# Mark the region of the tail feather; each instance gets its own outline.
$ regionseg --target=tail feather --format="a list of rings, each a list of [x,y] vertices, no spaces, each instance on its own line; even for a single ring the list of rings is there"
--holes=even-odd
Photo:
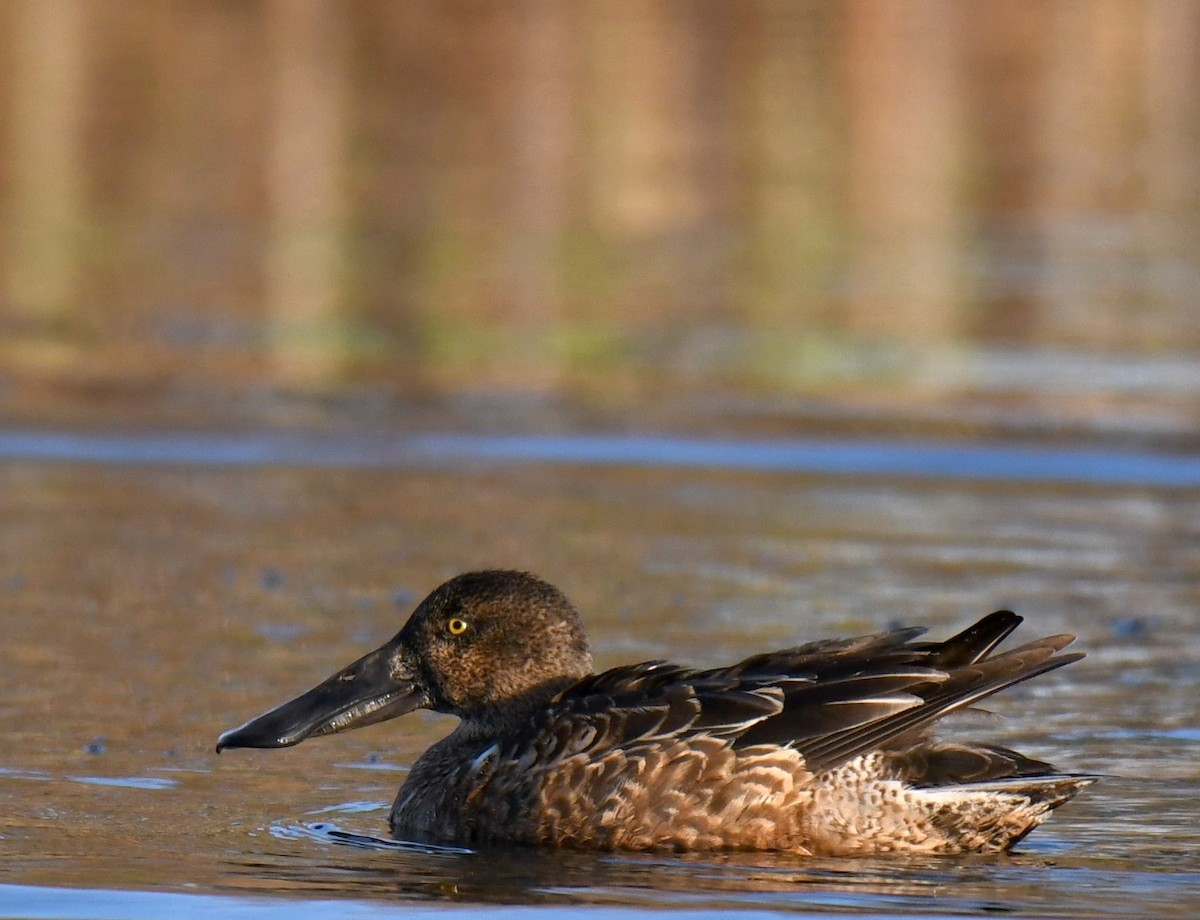
[[[1041,776],[1021,776],[970,784],[959,787],[946,787],[947,791],[966,793],[988,793],[1021,796],[1029,799],[1032,804],[1044,807],[1048,812],[1069,801],[1082,790],[1100,779],[1099,775],[1085,774],[1052,773]]]
[[[832,734],[802,749],[811,767],[818,770],[843,762],[868,751],[886,746],[890,740],[928,725],[950,712],[967,707],[1008,687],[1078,660],[1085,656],[1078,654],[1054,655],[1073,637],[1053,636],[950,672],[949,678],[926,697],[923,704],[850,731]]]
[[[1000,610],[988,615],[949,639],[939,643],[927,643],[920,647],[924,650],[931,652],[931,666],[950,669],[974,664],[984,659],[1024,621],[1022,617],[1008,610]]]

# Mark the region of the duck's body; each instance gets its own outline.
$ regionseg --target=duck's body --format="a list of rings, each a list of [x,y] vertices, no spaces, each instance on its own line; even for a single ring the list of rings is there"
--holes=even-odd
[[[389,815],[393,836],[407,840],[474,845],[510,843],[602,849],[779,850],[800,854],[941,853],[1006,850],[1093,779],[1055,772],[1051,766],[997,746],[936,743],[926,733],[935,720],[1004,688],[1082,657],[1057,654],[1073,637],[1055,635],[1000,654],[990,653],[1021,621],[1014,613],[997,612],[943,643],[917,643],[918,629],[816,643],[753,657],[729,668],[699,671],[655,661],[593,674],[578,616],[558,590],[522,572],[484,572],[460,576],[433,592],[396,638],[308,693],[222,736],[218,747],[278,747],[425,706],[461,716],[457,729],[417,759]]]

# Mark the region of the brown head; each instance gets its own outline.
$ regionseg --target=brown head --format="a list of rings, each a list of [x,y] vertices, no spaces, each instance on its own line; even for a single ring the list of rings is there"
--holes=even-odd
[[[396,717],[417,708],[428,708],[482,724],[517,719],[567,686],[592,673],[591,657],[578,613],[559,589],[527,573],[511,571],[483,571],[460,575],[438,587],[419,604],[404,627],[391,641],[350,665],[306,693],[221,735],[216,748],[289,746],[315,735],[333,733]]]

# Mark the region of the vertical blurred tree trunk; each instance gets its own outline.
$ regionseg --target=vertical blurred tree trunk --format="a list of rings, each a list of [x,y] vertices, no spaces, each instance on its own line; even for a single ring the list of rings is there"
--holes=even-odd
[[[749,211],[750,265],[744,272],[745,301],[751,320],[767,332],[813,329],[827,311],[831,277],[837,277],[844,258],[842,215],[845,164],[844,139],[838,134],[840,98],[828,90],[832,81],[827,47],[832,46],[838,8],[815,0],[769,0],[747,9],[760,11],[759,41],[750,58],[754,76],[748,87],[750,113],[746,118],[751,197]]]
[[[1147,331],[1153,345],[1194,348],[1200,344],[1200,298],[1196,294],[1196,274],[1200,269],[1200,5],[1172,0],[1158,0],[1150,6],[1149,26],[1142,49],[1147,58],[1148,154],[1145,168],[1148,198],[1144,205],[1149,217],[1141,242],[1150,274],[1146,284],[1149,294],[1161,307],[1154,328]],[[1182,329],[1191,333],[1180,339]]]
[[[588,104],[593,158],[587,178],[590,185],[589,214],[600,236],[624,257],[614,270],[621,273],[624,290],[614,289],[612,300],[599,306],[615,317],[634,318],[636,325],[664,325],[680,317],[694,322],[718,283],[721,263],[700,244],[711,196],[701,169],[704,165],[699,142],[714,112],[695,94],[700,69],[711,62],[701,61],[692,7],[655,0],[629,0],[618,7],[593,4],[589,32],[592,45]]]
[[[1047,24],[1047,67],[1044,83],[1036,215],[1043,263],[1036,330],[1041,341],[1054,344],[1117,344],[1131,324],[1130,299],[1131,238],[1129,217],[1143,191],[1144,169],[1137,156],[1146,126],[1144,116],[1146,5],[1125,0],[1094,0],[1086,4],[1052,5]]]
[[[960,116],[963,76],[957,54],[956,13],[965,8],[953,0],[914,0],[904,3],[855,0],[844,5],[849,92],[847,103],[851,135],[848,185],[855,228],[847,317],[852,327],[914,341],[946,341],[962,330],[964,311],[963,263],[966,257],[961,200],[962,178]]]
[[[265,292],[273,330],[273,364],[280,379],[300,383],[318,383],[337,374],[347,359],[346,325],[343,315],[348,278],[346,124],[349,99],[349,49],[344,7],[335,0],[268,0],[269,70],[273,82],[269,115],[271,122],[268,157],[267,198],[269,236],[265,268]]]
[[[698,209],[698,192],[690,172],[689,147],[684,112],[692,62],[683,29],[668,5],[657,0],[634,0],[625,4],[621,15],[600,15],[593,22],[591,37],[597,48],[592,65],[597,145],[601,146],[592,205],[597,223],[616,238],[631,236],[636,239],[666,233],[692,217]]]
[[[555,0],[527,0],[517,12],[512,137],[514,168],[506,203],[513,224],[504,244],[506,251],[507,292],[511,300],[512,316],[518,323],[549,326],[556,324],[563,300],[561,251],[563,234],[567,232],[570,218],[569,200],[577,135],[578,80],[574,63],[581,51],[571,6]]]
[[[7,299],[18,315],[44,323],[68,319],[76,304],[86,216],[82,157],[84,41],[85,6],[75,0],[15,0],[13,22],[13,113],[9,155],[12,187],[9,235]]]

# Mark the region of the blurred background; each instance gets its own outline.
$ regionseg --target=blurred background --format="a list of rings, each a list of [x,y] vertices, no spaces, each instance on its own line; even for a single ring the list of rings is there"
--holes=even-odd
[[[119,889],[302,897],[541,905],[776,909],[1090,917],[1199,916],[1200,674],[1200,1],[1176,0],[0,0],[0,788],[0,906],[42,917],[52,885],[79,918],[210,915],[217,907],[110,900]],[[1022,636],[1077,633],[1086,661],[1005,694],[983,737],[1104,780],[1032,836],[1013,861],[860,866],[678,859],[502,861],[339,847],[330,829],[380,835],[403,770],[449,726],[417,717],[286,751],[214,756],[217,733],[304,689],[386,638],[438,581],[467,569],[525,567],[560,585],[584,612],[599,667],[663,657],[712,666],[811,639],[920,623],[940,639],[999,606],[1029,617]]]
[[[1200,4],[1186,0],[956,0],[508,2],[6,0],[0,7],[0,418],[22,422],[202,424],[374,417],[424,407],[468,426],[504,409],[513,425],[638,419],[680,428],[860,424],[1073,432],[1194,442],[1200,396]]]

